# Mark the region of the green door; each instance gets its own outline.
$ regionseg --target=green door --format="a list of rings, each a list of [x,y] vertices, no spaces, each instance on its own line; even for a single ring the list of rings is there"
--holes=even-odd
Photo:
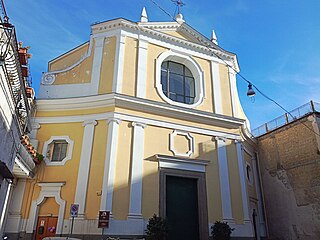
[[[198,208],[198,198],[197,183],[197,179],[177,177],[170,176],[166,176],[166,214],[168,226],[168,235],[167,240],[199,240],[199,231]]]

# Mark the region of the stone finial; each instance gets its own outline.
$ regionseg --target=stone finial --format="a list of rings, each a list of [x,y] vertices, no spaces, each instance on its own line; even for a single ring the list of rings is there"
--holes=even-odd
[[[146,9],[147,8],[143,7],[141,15],[140,22],[148,22],[148,18],[147,14]]]
[[[185,20],[183,20],[183,15],[180,13],[179,12],[176,16],[176,18],[175,18],[178,23],[181,24],[185,22]]]
[[[217,40],[217,38],[214,30],[212,30],[212,34],[211,39],[212,42],[218,45]]]

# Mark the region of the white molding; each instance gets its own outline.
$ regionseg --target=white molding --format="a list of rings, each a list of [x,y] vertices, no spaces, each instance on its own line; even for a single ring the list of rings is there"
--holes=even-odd
[[[130,201],[128,218],[142,218],[142,187],[143,169],[144,147],[144,130],[147,126],[143,123],[137,122],[132,123],[133,128],[132,157],[131,172]]]
[[[103,179],[102,192],[100,206],[100,210],[106,210],[112,212],[112,203],[114,184],[115,170],[117,155],[118,136],[119,132],[119,127],[121,120],[114,118],[109,118],[106,123],[110,126],[108,126],[108,133],[107,140],[106,153],[104,171]]]
[[[94,120],[90,120],[83,123],[84,129],[80,160],[78,174],[76,189],[75,198],[75,203],[79,203],[79,215],[83,215],[85,214],[85,210],[87,191],[89,176],[90,167],[92,150],[93,146],[94,130],[96,124],[97,126],[97,122]]]
[[[90,38],[87,54],[86,52],[78,61],[71,65],[63,69],[49,72],[43,73],[41,80],[41,84],[48,85],[52,85],[55,80],[55,74],[62,73],[68,71],[72,69],[81,63],[87,58],[91,55],[93,46],[93,37]],[[78,48],[74,49],[77,50]],[[80,45],[79,47],[81,47]]]
[[[189,157],[194,153],[194,139],[191,135],[190,133],[177,130],[174,130],[171,134],[170,132],[169,145],[169,150],[173,152],[174,156]],[[188,140],[188,146],[189,150],[188,151],[184,153],[180,153],[176,150],[174,142],[174,138],[179,135],[181,136],[185,136]]]
[[[121,93],[122,91],[123,70],[124,64],[125,44],[125,35],[123,35],[121,29],[117,35],[116,50],[115,56],[114,71],[113,80],[112,91],[116,93]]]
[[[29,220],[27,224],[26,231],[28,233],[33,233],[36,227],[37,219],[38,214],[40,206],[45,200],[45,198],[52,197],[54,197],[56,202],[59,206],[59,209],[57,227],[56,234],[61,234],[63,230],[63,222],[64,218],[65,208],[66,201],[62,199],[60,195],[61,191],[61,187],[65,185],[64,181],[59,183],[58,182],[56,183],[38,183],[37,185],[41,187],[41,190],[39,196],[37,200],[33,200],[31,206],[30,211]]]
[[[231,195],[230,190],[230,186],[229,173],[228,164],[227,153],[226,144],[225,140],[219,139],[221,138],[216,138],[218,156],[219,174],[220,182],[221,198],[222,206],[223,220],[225,221],[232,222],[234,221],[232,213]]]
[[[233,116],[235,117],[239,117],[237,93],[236,78],[236,73],[232,68],[228,67],[229,80],[230,86],[231,103],[232,107]]]
[[[241,192],[243,208],[244,221],[250,221],[250,217],[249,210],[250,208],[249,203],[249,199],[246,177],[246,169],[245,165],[246,161],[244,160],[243,153],[242,143],[241,142],[237,142],[236,145],[237,152],[237,156],[239,172],[240,180]]]
[[[219,64],[212,61],[211,62],[211,74],[212,82],[213,96],[213,100],[214,112],[217,114],[223,114],[222,101],[222,97],[220,79],[220,75]]]
[[[169,50],[160,54],[156,60],[156,83],[155,83],[157,91],[161,98],[166,102],[170,104],[186,108],[194,108],[202,103],[204,98],[204,79],[203,72],[200,67],[198,63],[190,56],[179,53],[174,51]],[[161,64],[165,61],[174,61],[180,63],[184,65],[191,71],[194,78],[195,86],[195,98],[193,104],[188,104],[177,102],[172,100],[163,93],[161,81]]]
[[[143,98],[145,98],[146,94],[147,74],[147,68],[148,42],[141,38],[139,38],[138,55],[137,75],[136,95],[136,97]]]
[[[98,94],[100,78],[100,73],[101,71],[103,54],[105,38],[103,37],[99,38],[95,38],[95,45],[93,61],[92,65],[91,82],[91,87],[96,94]]]
[[[38,100],[37,102],[39,111],[43,110],[48,111],[89,109],[94,108],[113,106],[119,107],[123,107],[134,110],[146,112],[154,114],[160,114],[164,116],[177,118],[195,122],[199,122],[207,124],[231,128],[237,128],[241,126],[245,123],[244,119],[236,118],[193,109],[187,109],[184,107],[169,105],[164,103],[117,94],[103,94],[105,95],[77,98],[79,99],[70,98],[66,100]],[[45,117],[42,119],[54,119],[54,117],[45,118]],[[84,119],[82,115],[77,117]],[[71,119],[74,116],[70,116]]]
[[[51,136],[51,138],[45,142],[44,142],[42,154],[43,154],[45,162],[47,166],[61,166],[65,165],[66,162],[72,158],[73,146],[74,143],[73,140],[71,140],[69,136]],[[66,156],[62,161],[56,162],[52,162],[50,161],[52,160],[48,159],[47,154],[49,145],[56,140],[64,140],[68,143],[68,147]]]
[[[155,155],[156,158],[159,162],[159,167],[161,168],[165,168],[181,170],[192,171],[197,172],[201,172],[205,173],[206,171],[205,167],[211,162],[206,160],[191,159],[175,157],[162,155]]]

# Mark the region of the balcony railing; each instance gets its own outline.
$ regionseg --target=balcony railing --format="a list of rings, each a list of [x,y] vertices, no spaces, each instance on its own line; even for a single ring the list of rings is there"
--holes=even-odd
[[[310,113],[320,112],[320,103],[319,103],[311,101],[310,102],[303,105],[295,109],[290,112],[285,114],[254,129],[250,132],[254,135],[253,136],[257,137],[267,133],[278,128],[287,124],[306,115]]]

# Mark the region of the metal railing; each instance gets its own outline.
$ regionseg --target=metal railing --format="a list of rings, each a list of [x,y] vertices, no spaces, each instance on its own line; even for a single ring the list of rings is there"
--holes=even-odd
[[[260,126],[256,128],[251,131],[254,137],[257,137],[287,124],[306,115],[310,113],[319,112],[320,112],[320,103],[319,103],[311,101],[279,117]]]

